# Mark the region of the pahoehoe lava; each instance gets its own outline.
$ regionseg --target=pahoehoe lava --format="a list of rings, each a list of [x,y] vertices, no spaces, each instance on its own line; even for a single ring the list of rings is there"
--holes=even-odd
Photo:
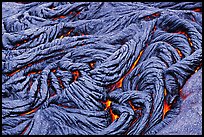
[[[179,114],[181,103],[185,100],[186,96],[182,96],[182,88],[190,77],[202,67],[202,2],[11,2],[9,7],[3,7],[2,16],[2,134],[7,135],[68,135],[88,135],[92,134],[97,135],[152,135],[157,133],[166,126]]]

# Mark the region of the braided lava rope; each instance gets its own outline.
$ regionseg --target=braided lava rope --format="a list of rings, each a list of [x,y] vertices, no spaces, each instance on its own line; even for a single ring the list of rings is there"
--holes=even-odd
[[[8,9],[2,13],[2,100],[2,134],[6,135],[21,134],[27,135],[40,134],[52,134],[56,135],[77,134],[100,134],[104,135],[109,134],[146,135],[155,134],[173,120],[179,113],[181,102],[186,98],[181,96],[182,88],[187,80],[199,69],[202,67],[202,3],[186,2],[179,3],[173,2],[156,3],[152,2],[119,2],[115,3],[109,2],[78,2],[74,3],[64,2],[49,2],[13,3],[15,9],[11,14]]]

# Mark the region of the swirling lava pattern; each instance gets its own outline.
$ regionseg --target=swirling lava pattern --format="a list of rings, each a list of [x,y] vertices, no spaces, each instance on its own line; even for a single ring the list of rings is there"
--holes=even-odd
[[[155,134],[165,126],[169,124],[179,113],[180,104],[187,97],[182,95],[182,88],[185,83],[196,71],[202,67],[202,2],[165,2],[161,3],[149,2],[78,2],[74,3],[64,2],[28,2],[26,3],[13,3],[17,7],[14,13],[7,16],[5,11],[3,12],[2,25],[2,134],[16,134],[31,135],[35,134],[58,135],[75,134],[79,135],[94,134],[112,134],[145,135]]]

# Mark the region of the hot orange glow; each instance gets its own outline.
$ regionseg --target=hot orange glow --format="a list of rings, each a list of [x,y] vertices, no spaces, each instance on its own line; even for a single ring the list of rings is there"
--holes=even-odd
[[[176,49],[178,54],[179,54],[180,58],[181,57],[183,56],[180,50],[178,49]]]
[[[134,69],[138,62],[141,57],[141,56],[144,51],[143,49],[142,52],[141,50],[138,57],[131,67],[128,73],[128,74]]]
[[[147,16],[143,19],[148,20],[150,19],[150,16]]]
[[[28,64],[28,66],[32,66],[32,64]]]
[[[59,18],[65,18],[67,16],[59,16]]]
[[[39,74],[43,71],[41,70],[39,70],[38,73]]]
[[[67,16],[61,16],[53,18],[53,20],[56,20],[60,18],[65,18]]]
[[[176,33],[181,34],[182,34],[186,36],[191,47],[193,45],[191,40],[187,33],[183,31],[179,31]]]
[[[112,121],[112,122],[118,118],[119,118],[119,116],[113,113],[111,109],[110,108],[110,113]]]
[[[133,64],[128,72],[117,82],[113,85],[110,85],[109,87],[111,91],[115,89],[115,88],[119,88],[122,87],[122,83],[125,77],[134,69],[138,62],[141,57],[141,56],[144,51],[143,49],[142,51],[140,51],[139,55],[135,62]]]
[[[167,90],[165,88],[164,90],[164,96],[168,95],[167,94]]]
[[[21,45],[19,43],[15,45],[17,46],[17,47]]]
[[[37,111],[39,107],[37,107],[32,110],[28,112],[21,114],[19,115],[22,116],[33,113]]]
[[[198,68],[194,71],[196,72],[200,69]]]
[[[67,36],[71,34],[70,33],[74,30],[72,28],[69,32],[68,30]]]
[[[71,15],[72,13],[73,12],[68,13]]]
[[[92,70],[93,68],[94,70],[94,66],[96,62],[90,62],[89,64]]]
[[[76,16],[80,14],[80,12],[77,12]]]
[[[59,18],[53,18],[53,20],[57,20]]]
[[[137,110],[134,106],[131,101],[128,101],[133,110],[136,111]]]
[[[74,30],[72,29],[70,30],[65,34],[61,35],[60,38],[61,39],[65,37],[70,35],[70,33]]]
[[[21,70],[19,69],[15,71],[10,74],[7,74],[7,76],[12,76]]]
[[[163,120],[165,115],[170,109],[171,107],[171,105],[168,105],[166,101],[167,100],[164,100],[164,104],[163,113]],[[164,89],[164,94],[165,98],[167,94],[167,90],[165,89]]]
[[[79,71],[77,70],[72,72],[74,79],[75,82],[79,76]]]
[[[195,69],[195,73],[196,72],[201,68],[202,64],[201,62],[200,65]]]
[[[181,34],[182,34],[186,36],[187,37],[188,37],[187,33],[183,31],[179,31],[176,33]]]
[[[128,101],[131,107],[134,111],[139,110],[143,109],[141,108],[137,108],[133,105],[131,101]],[[131,123],[130,126],[132,126],[138,119],[139,118],[135,118]],[[141,116],[142,116],[141,112],[140,115]]]
[[[171,106],[172,105],[168,105],[166,101],[167,100],[164,100],[164,104],[163,113],[163,120],[165,116],[168,111],[170,110]]]
[[[63,35],[60,37],[61,40],[64,36]]]
[[[29,72],[28,75],[29,76],[32,74],[36,74],[38,72]]]
[[[12,76],[16,73],[23,69],[27,69],[25,68],[32,66],[34,64],[40,63],[44,61],[44,59],[37,61],[33,63],[31,63],[22,67],[15,71],[10,74],[7,74],[7,76]],[[38,74],[42,72],[42,70],[40,70],[37,72]],[[33,73],[37,74],[35,72],[31,72],[31,74],[35,74]],[[28,75],[30,75],[29,73]]]
[[[52,70],[50,71],[54,73],[56,72],[56,69],[54,69]]]
[[[193,45],[191,40],[188,36],[188,41],[191,47]]]
[[[154,26],[152,34],[153,33],[156,31],[156,26]]]
[[[110,113],[112,122],[116,119],[120,117],[119,116],[113,113],[111,109],[110,109]],[[101,102],[106,105],[106,108],[103,110],[105,110],[109,109],[111,104],[111,102],[112,101],[108,100],[104,102]]]
[[[101,102],[106,105],[106,108],[103,110],[108,110],[106,109],[110,108],[111,102],[112,101],[108,100],[105,102]]]
[[[160,13],[158,12],[151,15],[154,17],[159,17],[160,15]]]
[[[197,8],[192,11],[198,12],[201,12],[203,10],[201,8]]]
[[[145,17],[144,19],[146,20],[153,19],[160,16],[160,13],[158,12],[156,13],[154,13]]]
[[[114,88],[121,88],[122,87],[122,83],[125,77],[122,77],[118,82],[114,84]]]

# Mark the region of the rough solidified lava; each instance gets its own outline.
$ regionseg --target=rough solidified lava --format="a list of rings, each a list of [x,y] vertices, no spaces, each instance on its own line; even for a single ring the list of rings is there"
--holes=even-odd
[[[84,135],[116,135],[153,135],[172,124],[174,119],[181,113],[182,104],[190,94],[183,93],[183,87],[196,71],[201,71],[202,65],[202,2],[9,2],[2,2],[2,134],[7,135],[65,135],[69,134]]]

